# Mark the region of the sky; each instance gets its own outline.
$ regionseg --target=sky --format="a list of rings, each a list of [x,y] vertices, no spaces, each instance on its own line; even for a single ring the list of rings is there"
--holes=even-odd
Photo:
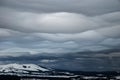
[[[46,67],[58,69],[73,70],[82,71],[80,70],[95,71],[102,71],[107,70],[105,71],[114,70],[120,70],[120,0],[0,0],[0,64],[15,63],[33,63],[41,65]]]

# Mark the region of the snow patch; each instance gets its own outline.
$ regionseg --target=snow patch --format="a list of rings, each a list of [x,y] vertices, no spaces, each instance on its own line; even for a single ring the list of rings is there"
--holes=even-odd
[[[14,64],[0,65],[0,72],[22,72],[27,73],[29,71],[40,71],[44,72],[45,71],[50,71],[48,69],[40,67],[40,66],[33,64],[18,64],[14,63]]]

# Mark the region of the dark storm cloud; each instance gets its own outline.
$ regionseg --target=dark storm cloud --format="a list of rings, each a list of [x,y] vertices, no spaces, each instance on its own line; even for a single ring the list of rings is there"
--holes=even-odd
[[[14,64],[14,62],[19,63],[33,63],[38,64],[38,63],[43,66],[45,67],[52,68],[60,69],[75,70],[92,71],[102,71],[107,70],[105,71],[112,70],[120,70],[119,66],[120,62],[119,63],[120,58],[119,60],[120,54],[120,50],[118,49],[107,49],[109,50],[97,51],[93,51],[79,52],[75,53],[63,54],[65,56],[50,55],[46,54],[45,56],[45,54],[41,55],[37,54],[38,55],[27,55],[15,57],[9,57],[11,56],[5,57],[1,57],[0,59],[1,61],[5,61],[5,63],[9,63],[13,62]],[[63,67],[61,69],[61,66],[65,66]],[[24,51],[23,55],[25,53]],[[72,65],[74,66],[69,66]]]

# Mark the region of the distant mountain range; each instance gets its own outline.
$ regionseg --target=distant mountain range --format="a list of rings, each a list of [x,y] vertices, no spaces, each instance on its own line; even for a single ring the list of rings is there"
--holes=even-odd
[[[26,78],[26,79],[30,78],[28,79],[32,78],[37,79],[35,78],[39,79],[56,80],[56,79],[63,80],[73,80],[71,79],[78,80],[101,80],[105,79],[104,80],[116,79],[114,80],[120,80],[120,72],[118,71],[109,71],[95,72],[91,72],[79,71],[75,71],[61,70],[57,69],[51,70],[44,67],[39,66],[35,64],[20,64],[14,63],[12,64],[0,65],[0,80],[1,80],[5,79],[4,80],[8,78],[10,78],[10,80],[17,80],[12,78],[18,78],[18,80],[22,80],[19,78]]]

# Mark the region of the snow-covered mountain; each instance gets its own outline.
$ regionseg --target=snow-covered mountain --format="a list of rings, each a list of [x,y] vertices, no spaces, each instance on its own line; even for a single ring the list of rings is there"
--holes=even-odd
[[[9,72],[22,73],[27,73],[31,71],[39,72],[42,71],[40,72],[50,71],[47,69],[34,64],[17,64],[16,63],[12,64],[0,65],[0,72]]]

